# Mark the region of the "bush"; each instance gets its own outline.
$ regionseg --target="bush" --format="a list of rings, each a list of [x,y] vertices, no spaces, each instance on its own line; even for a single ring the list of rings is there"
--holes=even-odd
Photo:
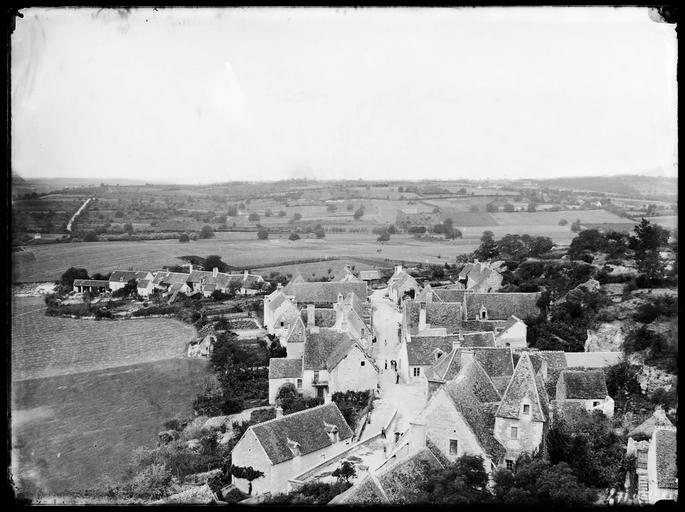
[[[258,239],[263,240],[269,239],[268,238],[269,233],[268,232],[264,227],[257,232],[257,235]]]
[[[558,223],[558,225],[562,226],[566,226],[568,223],[569,222],[565,219],[560,219]]]
[[[206,239],[214,237],[214,232],[213,228],[209,225],[204,225],[201,230],[199,235],[201,239]]]
[[[299,240],[300,238],[299,234],[298,234],[295,232],[291,232],[289,236],[289,240],[294,241]]]
[[[94,231],[89,231],[84,237],[84,241],[89,242],[94,242],[98,240],[98,236],[96,232]]]
[[[190,238],[188,234],[186,233],[182,233],[179,237],[179,242],[184,243],[189,242],[190,240]]]

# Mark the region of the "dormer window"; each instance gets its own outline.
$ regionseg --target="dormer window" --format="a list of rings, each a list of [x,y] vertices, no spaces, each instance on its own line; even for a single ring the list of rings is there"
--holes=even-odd
[[[337,426],[335,425],[324,422],[324,427],[327,434],[331,443],[337,443],[339,440],[339,431]]]
[[[523,407],[523,414],[529,415],[530,413],[530,405],[528,404],[524,404]]]
[[[487,319],[487,310],[484,305],[482,305],[479,314],[479,318],[485,320]]]
[[[598,406],[600,402],[598,401],[593,401],[593,407]]]
[[[301,455],[301,446],[298,442],[287,439],[288,446],[293,454],[293,456],[297,456]]]
[[[437,350],[435,354],[435,359],[436,361],[440,359],[444,354],[442,351],[438,350]]]

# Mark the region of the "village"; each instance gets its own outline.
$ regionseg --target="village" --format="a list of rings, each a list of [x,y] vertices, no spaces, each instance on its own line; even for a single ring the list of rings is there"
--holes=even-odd
[[[505,262],[473,260],[462,267],[453,283],[432,285],[417,279],[398,264],[387,281],[380,270],[353,271],[349,264],[327,282],[309,282],[297,272],[288,283],[272,285],[257,274],[197,270],[189,263],[187,272],[116,270],[106,279],[74,279],[69,301],[121,295],[125,288],[142,300],[159,295],[170,305],[183,296],[203,297],[228,293],[263,300],[263,314],[245,314],[249,336],[277,341],[286,356],[268,360],[268,405],[276,409],[274,418],[248,425],[241,437],[232,439],[231,481],[213,493],[206,484],[219,470],[199,478],[206,485],[204,501],[262,503],[298,491],[313,483],[334,483],[342,468],[347,468],[346,489],[331,500],[332,504],[395,504],[409,502],[432,470],[443,470],[463,456],[477,456],[490,480],[499,469],[513,471],[523,456],[549,457],[546,439],[550,430],[597,414],[610,420],[614,417],[614,401],[607,388],[605,370],[623,361],[624,352],[600,350],[573,352],[528,348],[528,324],[541,316],[541,293],[501,292]],[[677,499],[675,444],[676,429],[659,406],[652,415],[631,430],[625,450],[636,462],[633,470],[625,469],[625,490],[596,498],[597,502],[645,504]],[[215,321],[207,321],[187,347],[187,357],[212,358],[218,334]],[[367,392],[368,402],[349,425],[332,396]],[[308,402],[301,410],[283,412],[286,397]],[[599,284],[591,279],[582,286],[590,288]],[[214,420],[230,424],[231,415]]]

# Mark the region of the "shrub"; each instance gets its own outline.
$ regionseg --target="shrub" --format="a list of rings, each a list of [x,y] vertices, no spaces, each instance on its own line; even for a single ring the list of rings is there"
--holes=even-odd
[[[261,228],[257,233],[257,235],[258,239],[263,240],[264,240],[268,239],[268,235],[269,235],[268,231],[264,228]]]
[[[96,232],[94,231],[89,231],[84,237],[84,241],[89,242],[94,242],[98,240],[98,236]]]
[[[300,238],[299,234],[298,234],[295,232],[291,232],[289,236],[289,240],[294,241],[299,240]]]
[[[186,233],[182,233],[179,237],[179,242],[184,243],[189,242],[190,240],[190,238],[188,234]]]
[[[199,237],[205,239],[214,237],[214,232],[213,228],[209,225],[204,225],[201,230]]]

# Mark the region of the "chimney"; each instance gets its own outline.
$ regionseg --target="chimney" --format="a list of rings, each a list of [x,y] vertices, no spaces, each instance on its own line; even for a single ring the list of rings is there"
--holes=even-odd
[[[420,302],[419,320],[418,325],[418,332],[420,332],[426,329],[426,303],[424,302]]]
[[[192,273],[193,271],[193,264],[191,263],[189,263],[189,273]]]
[[[460,366],[463,368],[464,366],[474,359],[474,352],[473,348],[469,347],[463,347],[461,350],[460,362]]]
[[[280,406],[279,405],[276,409],[276,418],[279,418],[283,416],[283,408]]]
[[[214,267],[212,273],[213,277],[217,277],[218,273],[218,268],[216,267]]]
[[[409,442],[409,446],[412,451],[415,450],[421,449],[426,447],[426,425],[421,423],[417,423],[411,422],[410,425]]]
[[[283,287],[282,283],[278,282],[280,283],[277,283],[277,287],[276,288],[277,290],[281,290]]]
[[[452,348],[455,349],[459,348],[462,346],[464,338],[463,334],[460,332],[456,338],[453,338]]]
[[[311,328],[315,327],[315,305],[313,304],[307,304],[307,327],[311,329]]]
[[[338,298],[337,302],[338,304],[342,304],[343,300],[343,295],[342,293],[338,293]]]
[[[246,280],[247,280],[249,274],[249,270],[244,270],[243,276],[244,275],[243,279]]]
[[[402,265],[396,265],[395,268],[395,274],[397,274],[402,271]]]
[[[324,404],[326,404],[327,405],[332,403],[332,397],[330,392],[326,392],[324,395]]]

